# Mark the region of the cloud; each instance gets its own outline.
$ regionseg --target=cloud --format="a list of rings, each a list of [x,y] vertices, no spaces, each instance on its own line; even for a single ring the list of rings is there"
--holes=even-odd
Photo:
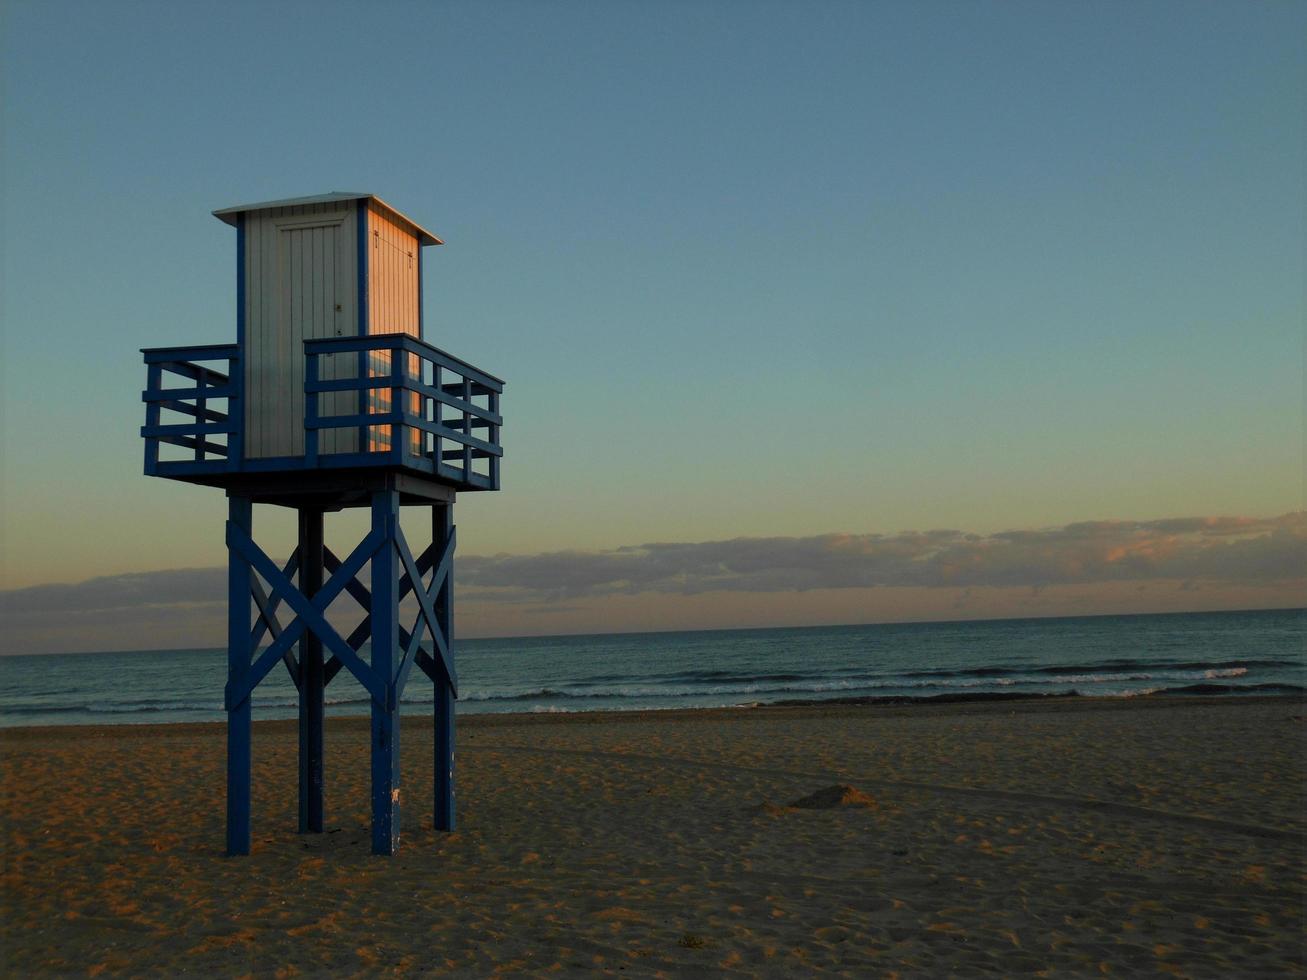
[[[648,592],[690,594],[718,591],[772,592],[889,586],[965,589],[975,587],[1024,587],[1036,590],[1058,585],[1165,579],[1247,585],[1295,580],[1307,576],[1307,511],[1270,518],[1209,517],[1140,521],[1083,522],[1050,529],[1008,531],[985,536],[951,529],[893,534],[831,534],[807,537],[743,538],[701,543],[652,543],[597,552],[564,552],[460,558],[457,577],[460,594],[490,601],[555,600]]]
[[[191,568],[98,577],[73,584],[50,584],[0,591],[0,617],[55,614],[64,616],[121,610],[217,603],[226,601],[226,568]]]
[[[893,534],[830,534],[806,537],[743,538],[695,543],[657,542],[602,551],[563,551],[526,555],[460,556],[456,565],[456,594],[461,598],[493,603],[552,602],[551,611],[563,611],[557,602],[646,593],[694,595],[721,591],[764,593],[879,587],[920,587],[956,590],[959,604],[971,599],[967,589],[1021,587],[1036,593],[1050,586],[1159,580],[1183,581],[1195,589],[1205,584],[1256,586],[1307,579],[1307,510],[1273,518],[1205,517],[1139,521],[1095,521],[1037,530],[1016,530],[984,535],[955,530],[909,531]],[[0,591],[0,616],[8,627],[32,627],[58,616],[84,624],[151,623],[214,616],[226,602],[226,569],[200,568],[105,576],[74,584],[54,584]]]

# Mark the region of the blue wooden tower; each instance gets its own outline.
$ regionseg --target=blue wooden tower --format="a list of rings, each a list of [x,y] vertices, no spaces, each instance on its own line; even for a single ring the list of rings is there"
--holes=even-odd
[[[322,832],[324,691],[343,667],[358,680],[371,698],[372,852],[391,855],[399,842],[399,700],[415,664],[435,687],[435,828],[454,829],[454,702],[458,692],[452,638],[453,505],[457,493],[499,489],[501,380],[425,342],[422,311],[422,253],[441,241],[373,194],[336,193],[219,210],[213,214],[237,230],[237,325],[235,345],[145,349],[145,474],[217,487],[226,491],[229,607],[228,650],[227,852],[250,853],[251,693],[279,662],[287,669],[299,693],[299,831]],[[255,504],[287,507],[298,511],[298,546],[281,567],[256,544],[252,520]],[[339,558],[324,542],[323,514],[356,507],[370,510],[370,528],[362,541]],[[401,512],[413,505],[432,508],[432,540],[415,554],[401,527]],[[361,623],[344,636],[327,616],[335,600],[346,594],[364,610]],[[408,630],[400,622],[401,602],[416,598],[416,619]]]

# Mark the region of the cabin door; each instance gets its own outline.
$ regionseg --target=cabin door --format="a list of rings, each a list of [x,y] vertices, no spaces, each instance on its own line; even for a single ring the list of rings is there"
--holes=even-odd
[[[353,323],[346,324],[347,312],[344,308],[345,262],[342,221],[281,225],[278,236],[279,294],[279,340],[284,349],[284,429],[281,440],[286,450],[271,455],[304,455],[304,341],[356,333]],[[319,358],[319,375],[323,380],[357,376],[357,354],[339,354]],[[356,429],[326,429],[321,434],[319,449],[320,453],[352,452],[357,444]],[[351,393],[327,393],[320,396],[319,411],[321,416],[354,414],[358,409],[350,403],[357,398]]]

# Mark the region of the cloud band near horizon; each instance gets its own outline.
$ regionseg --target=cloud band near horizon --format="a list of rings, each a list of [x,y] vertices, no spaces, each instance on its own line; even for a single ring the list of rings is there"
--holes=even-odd
[[[703,543],[654,543],[599,552],[556,552],[525,556],[502,555],[461,559],[458,571],[459,588],[485,599],[558,600],[647,592],[694,594],[717,591],[779,592],[887,586],[941,588],[1047,586],[1160,579],[1248,584],[1284,581],[1307,576],[1307,514],[1306,510],[1273,518],[1209,517],[1138,521],[1082,522],[1051,529],[1006,531],[986,536],[954,530],[878,534],[830,534],[807,537],[743,538]]]
[[[722,591],[764,593],[884,587],[965,588],[1044,587],[1161,580],[1253,586],[1307,579],[1307,510],[1271,518],[1203,517],[1139,521],[1095,521],[1037,530],[1016,530],[983,535],[954,530],[908,531],[895,534],[831,534],[803,537],[744,538],[698,543],[652,543],[600,551],[559,551],[528,555],[460,556],[456,564],[456,590],[461,599],[484,602],[548,602],[647,593],[694,595]],[[147,620],[153,614],[225,603],[226,569],[217,567],[102,576],[78,583],[41,585],[0,591],[0,616],[11,623],[45,615],[121,617],[134,610]]]

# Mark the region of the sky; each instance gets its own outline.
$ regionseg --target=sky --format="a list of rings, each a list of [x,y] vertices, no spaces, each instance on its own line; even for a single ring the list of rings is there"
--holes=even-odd
[[[573,3],[9,2],[3,17],[3,453],[0,459],[0,654],[222,644],[223,494],[141,474],[141,347],[232,342],[235,331],[235,232],[208,213],[233,204],[342,190],[377,193],[446,240],[424,263],[427,340],[505,379],[503,492],[459,498],[458,632],[470,636],[1289,606],[1307,604],[1304,425],[1307,7],[1299,3]],[[255,534],[273,555],[290,550],[294,515],[260,508]],[[346,514],[328,528],[347,548],[363,524]]]

